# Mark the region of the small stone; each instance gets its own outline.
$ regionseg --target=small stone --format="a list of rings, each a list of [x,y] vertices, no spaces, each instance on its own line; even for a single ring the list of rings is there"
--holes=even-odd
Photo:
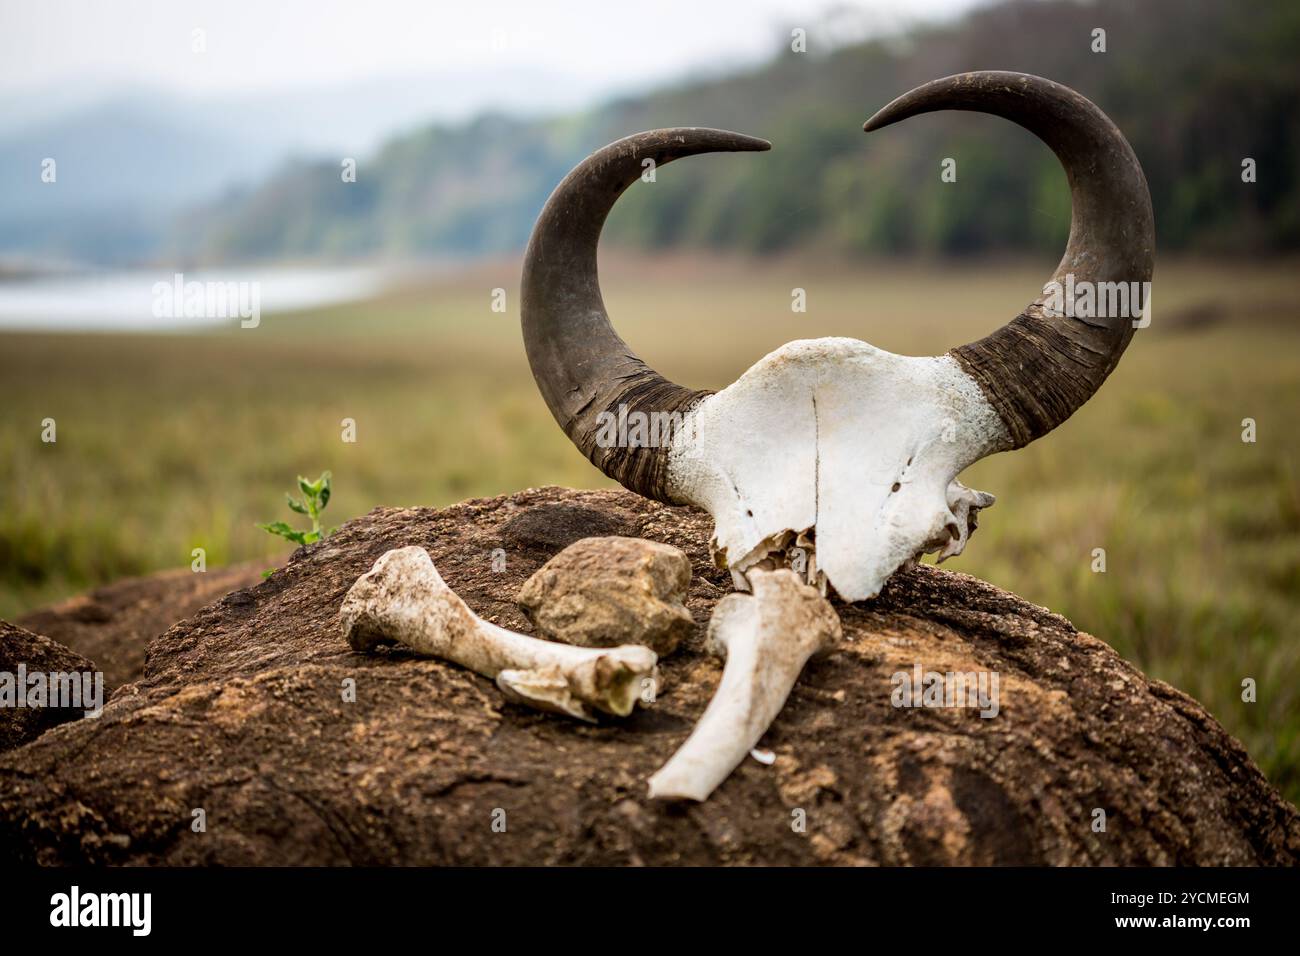
[[[643,644],[662,656],[671,653],[695,625],[683,603],[690,585],[691,565],[685,553],[671,546],[638,538],[616,537],[592,537],[579,540],[556,555],[526,581],[518,595],[518,603],[543,638],[583,647],[611,647],[623,644]]]

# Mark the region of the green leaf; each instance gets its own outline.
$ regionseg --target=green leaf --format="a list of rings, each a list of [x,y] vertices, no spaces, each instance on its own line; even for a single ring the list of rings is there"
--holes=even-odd
[[[278,521],[267,524],[260,524],[257,526],[271,534],[280,536],[290,541],[301,545],[307,543],[305,540],[305,533],[295,529],[283,521]]]
[[[285,495],[288,506],[292,512],[310,517],[312,527],[308,530],[297,530],[284,521],[277,521],[266,524],[257,524],[259,528],[299,545],[313,544],[338,529],[323,530],[319,520],[319,513],[327,505],[331,495],[332,483],[332,473],[326,469],[315,481],[310,481],[301,475],[297,475],[297,482],[303,498],[296,498],[291,492]]]

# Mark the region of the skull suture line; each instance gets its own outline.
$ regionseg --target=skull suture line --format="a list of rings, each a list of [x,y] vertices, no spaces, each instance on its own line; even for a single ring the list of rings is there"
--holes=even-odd
[[[788,565],[795,547],[805,549],[807,579],[853,602],[877,595],[892,572],[924,552],[954,555],[964,547],[977,512],[994,500],[957,482],[960,472],[986,455],[1023,446],[1063,422],[1101,386],[1132,338],[1135,313],[1082,317],[1054,312],[1046,292],[1001,330],[936,358],[903,357],[845,337],[792,342],[758,361],[736,383],[713,395],[671,383],[645,365],[612,329],[597,280],[596,247],[603,222],[619,195],[641,175],[646,158],[658,166],[698,152],[767,150],[766,141],[721,130],[684,128],[639,133],[601,149],[578,166],[553,192],[533,231],[524,263],[522,321],[527,354],[541,392],[559,425],[596,466],[631,490],[664,502],[695,504],[713,515],[715,556],[742,579],[750,568]],[[1154,246],[1152,213],[1145,177],[1125,137],[1095,105],[1070,89],[1036,76],[979,71],[930,82],[896,99],[865,124],[868,132],[929,110],[958,109],[998,114],[1037,134],[1056,153],[1068,174],[1074,214],[1067,249],[1051,281],[1079,288],[1114,283],[1149,284]],[[681,418],[669,444],[642,448],[597,441],[601,421],[630,414]]]

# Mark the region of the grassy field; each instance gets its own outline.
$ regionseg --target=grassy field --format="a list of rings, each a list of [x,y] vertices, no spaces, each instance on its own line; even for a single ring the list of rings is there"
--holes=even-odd
[[[586,487],[609,484],[564,439],[535,391],[518,333],[518,263],[507,262],[412,286],[378,301],[301,315],[265,317],[260,328],[210,334],[79,336],[0,335],[0,617],[8,617],[115,577],[190,564],[191,548],[205,547],[210,566],[258,556],[273,566],[285,551],[253,523],[288,516],[282,497],[297,475],[333,469],[336,491],[327,514],[334,524],[380,505],[436,505],[550,483]],[[1108,386],[1063,428],[1025,450],[980,462],[964,479],[999,496],[966,555],[950,563],[1066,615],[1147,670],[1199,698],[1235,734],[1292,800],[1300,799],[1300,437],[1300,330],[1295,261],[1252,266],[1162,261],[1156,277],[1153,325],[1138,335]],[[937,267],[886,264],[848,269],[828,263],[663,259],[633,263],[614,258],[604,263],[606,301],[624,337],[663,373],[690,385],[720,388],[767,351],[793,338],[844,333],[905,354],[937,353],[995,328],[1030,299],[1054,263]],[[789,310],[793,287],[807,289],[807,314]],[[1241,682],[1249,676],[1258,683],[1258,702],[1241,701]],[[494,287],[507,289],[507,313],[490,310]],[[44,418],[57,420],[57,444],[40,441]],[[356,420],[357,442],[341,441],[343,418]],[[1258,441],[1241,441],[1244,418],[1257,421]],[[1106,551],[1106,573],[1091,571],[1096,547]]]

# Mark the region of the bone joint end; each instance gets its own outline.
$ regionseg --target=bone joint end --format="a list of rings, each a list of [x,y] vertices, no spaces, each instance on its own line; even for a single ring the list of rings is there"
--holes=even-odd
[[[648,780],[651,798],[705,800],[731,773],[760,740],[785,703],[806,662],[815,655],[831,651],[842,639],[840,622],[833,609],[816,588],[805,585],[793,571],[755,569],[747,576],[753,593],[729,595],[718,604],[709,625],[709,649],[726,660],[720,685],[692,734],[667,763]]]
[[[340,625],[351,648],[366,652],[381,643],[400,643],[421,654],[448,660],[495,681],[506,697],[514,702],[592,722],[598,711],[617,716],[628,716],[645,689],[657,682],[657,654],[642,645],[625,645],[609,648],[585,648],[555,643],[512,632],[479,618],[443,581],[427,552],[420,546],[387,551],[351,588],[340,607]]]

